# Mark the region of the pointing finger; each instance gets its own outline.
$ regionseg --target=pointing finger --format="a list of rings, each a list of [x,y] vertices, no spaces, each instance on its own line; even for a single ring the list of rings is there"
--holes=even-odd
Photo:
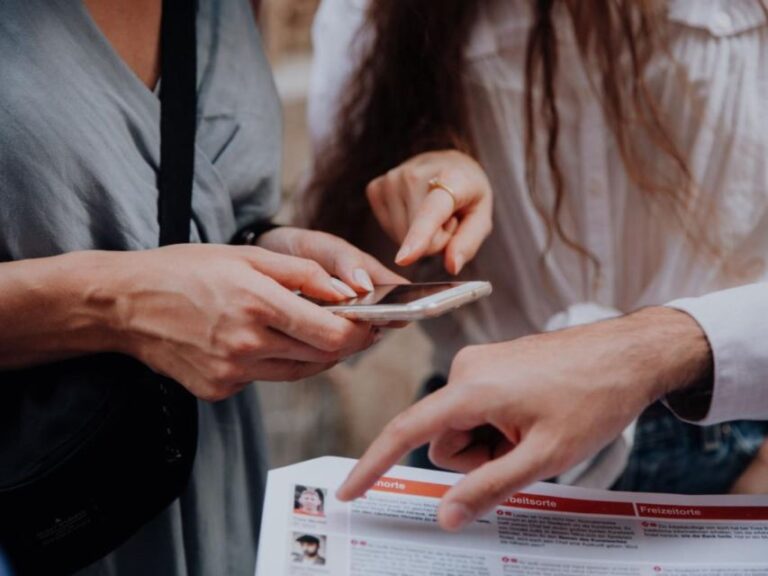
[[[337,497],[343,501],[351,500],[362,495],[388,470],[406,454],[417,447],[426,443],[433,437],[447,429],[455,411],[462,403],[458,400],[459,396],[444,388],[412,406],[389,423],[359,461],[337,493]]]

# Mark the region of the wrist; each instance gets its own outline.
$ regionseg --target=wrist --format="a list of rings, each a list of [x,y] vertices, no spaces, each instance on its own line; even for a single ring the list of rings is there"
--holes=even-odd
[[[101,281],[95,270],[103,267],[105,253],[91,252],[75,252],[46,258],[29,259],[2,264],[3,272],[0,276],[0,322],[5,326],[0,336],[0,369],[13,369],[106,351],[118,351],[120,340],[112,329],[112,318],[109,305],[94,302],[90,295]]]
[[[281,225],[273,223],[269,221],[258,222],[245,227],[238,231],[232,239],[231,238],[230,244],[239,245],[246,245],[257,246],[262,236],[266,235],[273,230],[281,228]]]
[[[129,344],[128,335],[122,322],[120,313],[122,293],[126,272],[130,275],[129,252],[91,251],[84,251],[67,254],[58,273],[61,277],[61,284],[67,294],[70,307],[65,334],[76,335],[78,346],[90,352],[126,352]]]
[[[279,226],[263,233],[258,237],[253,245],[268,250],[288,255],[300,255],[304,252],[301,245],[303,229],[287,226]]]
[[[696,388],[710,386],[713,378],[713,356],[706,334],[695,320],[686,313],[671,308],[661,307],[652,307],[641,310],[626,317],[626,321],[632,326],[632,337],[636,338],[643,352],[635,357],[639,363],[637,371],[648,374],[646,381],[649,393],[653,400]]]

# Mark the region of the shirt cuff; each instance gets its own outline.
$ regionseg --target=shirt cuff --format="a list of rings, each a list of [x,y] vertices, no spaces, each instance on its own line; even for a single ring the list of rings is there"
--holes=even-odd
[[[708,339],[712,351],[714,367],[714,379],[709,409],[704,417],[694,423],[705,425],[740,419],[768,420],[768,283],[759,283],[714,293],[700,297],[682,299],[671,302],[666,306],[685,312],[698,322]],[[684,409],[686,392],[675,394],[675,402],[666,401],[668,405],[681,419],[692,421]],[[690,395],[702,395],[702,390],[691,390]]]

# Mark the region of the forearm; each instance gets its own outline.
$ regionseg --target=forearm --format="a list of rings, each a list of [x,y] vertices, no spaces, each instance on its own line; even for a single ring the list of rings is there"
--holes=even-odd
[[[711,389],[713,370],[712,354],[706,335],[697,322],[686,313],[663,307],[652,307],[637,312],[626,317],[628,330],[637,330],[637,346],[632,345],[630,354],[634,355],[639,373],[650,374],[655,381],[654,389],[659,396],[677,395],[700,389]]]
[[[55,257],[25,260],[0,264],[0,340],[0,370],[20,368],[86,354],[119,349],[119,340],[112,328],[113,300],[103,288],[110,262],[119,256],[115,253],[89,251],[73,253]]]

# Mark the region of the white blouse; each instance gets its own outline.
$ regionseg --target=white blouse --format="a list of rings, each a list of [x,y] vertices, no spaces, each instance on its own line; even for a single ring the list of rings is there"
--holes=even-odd
[[[768,9],[760,0],[667,0],[666,21],[673,60],[661,56],[648,68],[647,84],[660,106],[664,122],[688,159],[697,190],[695,204],[683,224],[670,205],[639,190],[629,178],[589,77],[595,73],[582,61],[566,13],[555,13],[560,59],[556,88],[560,118],[559,162],[566,181],[566,199],[561,218],[569,236],[600,260],[600,273],[584,258],[556,239],[546,257],[547,229],[526,187],[524,141],[524,67],[527,33],[531,21],[530,0],[494,0],[487,3],[465,52],[465,87],[470,104],[472,129],[479,161],[488,174],[494,191],[494,230],[474,261],[461,276],[492,281],[494,296],[425,325],[435,344],[437,369],[446,372],[455,353],[464,345],[508,340],[531,333],[587,322],[682,298],[694,297],[736,286],[768,280]],[[338,95],[362,47],[353,41],[364,17],[366,0],[324,0],[313,29],[316,54],[310,97],[310,123],[316,146],[331,132]],[[545,137],[539,137],[538,181],[542,197],[551,200],[554,195],[544,148]],[[660,172],[669,160],[649,145],[641,151]],[[693,305],[685,309],[696,317]],[[716,252],[701,245],[716,245]]]

